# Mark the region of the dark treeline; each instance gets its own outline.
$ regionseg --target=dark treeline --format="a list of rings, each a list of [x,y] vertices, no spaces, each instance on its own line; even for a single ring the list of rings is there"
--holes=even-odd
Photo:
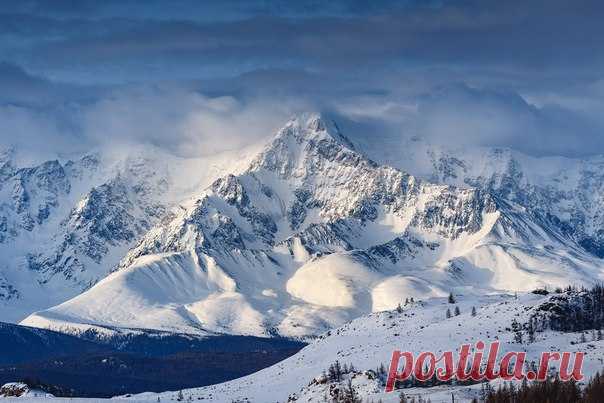
[[[582,390],[575,381],[563,382],[556,378],[551,378],[544,382],[534,382],[530,383],[524,382],[516,388],[512,383],[505,383],[496,390],[487,386],[482,389],[481,397],[473,399],[472,403],[508,403],[512,402],[519,403],[600,403],[604,402],[604,377],[597,373]]]
[[[566,332],[575,332],[589,330],[601,330],[604,326],[604,285],[598,284],[589,289],[583,287],[579,288],[569,286],[564,290],[558,289],[548,302],[541,305],[537,313],[534,317],[535,327],[539,329],[548,328],[554,330]]]

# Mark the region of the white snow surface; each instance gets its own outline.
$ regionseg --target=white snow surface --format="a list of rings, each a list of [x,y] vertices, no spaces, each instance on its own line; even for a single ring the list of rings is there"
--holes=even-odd
[[[549,300],[552,295],[544,296],[529,293],[516,296],[507,294],[479,297],[471,295],[456,295],[456,304],[449,304],[446,298],[433,298],[403,305],[402,313],[396,310],[373,313],[356,319],[340,327],[324,333],[292,357],[251,375],[221,384],[182,391],[184,396],[197,400],[219,402],[245,401],[256,402],[286,402],[295,395],[297,402],[311,402],[322,401],[330,385],[317,382],[330,365],[337,360],[343,365],[353,365],[359,373],[354,377],[353,386],[365,401],[397,402],[399,390],[392,393],[385,393],[383,384],[364,375],[365,371],[374,370],[382,363],[388,368],[393,350],[410,351],[416,355],[423,351],[432,351],[438,356],[444,351],[458,352],[460,345],[467,343],[474,345],[479,339],[488,344],[498,339],[501,344],[499,359],[508,351],[526,351],[527,362],[537,361],[543,351],[587,352],[582,370],[587,379],[604,367],[604,341],[592,341],[591,333],[587,333],[586,342],[582,342],[580,333],[564,333],[548,330],[536,332],[535,342],[529,343],[525,337],[522,344],[515,342],[513,333],[510,328],[513,319],[525,324],[537,306]],[[434,402],[450,402],[452,392],[458,402],[468,402],[479,393],[480,385],[467,386],[445,386],[402,389],[408,396],[422,396]],[[177,395],[175,391],[160,394],[148,393],[133,396],[133,399],[169,400]],[[454,306],[460,307],[461,315],[446,318],[446,309],[453,311]],[[477,309],[476,317],[471,315],[472,307]],[[501,381],[492,381],[495,386]],[[344,380],[340,386],[346,386]]]

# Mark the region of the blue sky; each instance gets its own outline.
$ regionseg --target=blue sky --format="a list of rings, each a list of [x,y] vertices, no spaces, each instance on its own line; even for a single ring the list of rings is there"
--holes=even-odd
[[[224,130],[236,138],[229,146],[251,142],[292,113],[306,109],[319,110],[338,117],[349,130],[361,127],[378,141],[381,134],[420,135],[435,141],[514,147],[531,154],[580,156],[604,152],[604,40],[604,5],[597,1],[534,0],[530,1],[202,1],[148,1],[28,0],[0,2],[0,143],[35,150],[42,137],[55,153],[77,146],[82,150],[113,140],[146,141],[181,152],[190,142],[206,144],[208,124],[193,128],[183,122],[208,120],[212,131],[220,131],[224,119]],[[158,121],[151,127],[123,114],[130,109],[133,116],[154,115]]]

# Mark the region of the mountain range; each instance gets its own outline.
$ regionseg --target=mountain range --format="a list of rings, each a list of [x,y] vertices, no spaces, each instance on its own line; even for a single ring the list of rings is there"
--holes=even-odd
[[[432,145],[416,138],[372,144],[345,136],[335,123],[314,113],[292,118],[259,152],[223,155],[192,161],[163,156],[160,151],[106,161],[102,155],[88,155],[75,161],[51,161],[32,168],[17,168],[9,153],[3,154],[0,180],[1,214],[0,309],[10,320],[76,334],[90,329],[105,332],[128,329],[147,329],[203,335],[221,333],[267,336],[312,337],[362,315],[394,308],[408,298],[443,297],[451,292],[478,295],[598,282],[602,277],[604,222],[599,212],[603,195],[604,159],[533,158],[507,149],[455,149]]]

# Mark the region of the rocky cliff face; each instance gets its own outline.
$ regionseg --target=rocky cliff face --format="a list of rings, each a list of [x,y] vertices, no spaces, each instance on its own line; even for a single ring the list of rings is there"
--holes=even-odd
[[[13,316],[26,315],[27,310],[46,307],[50,303],[58,303],[81,292],[106,275],[128,248],[166,212],[162,197],[169,187],[165,173],[154,171],[152,162],[143,158],[129,158],[117,164],[109,164],[97,155],[89,155],[75,161],[49,161],[30,168],[17,168],[6,153],[1,162],[0,192],[0,282],[0,310],[7,313],[2,317],[9,319]]]
[[[584,249],[598,258],[604,257],[604,219],[600,207],[604,201],[604,159],[600,156],[585,159],[549,158],[535,158],[507,149],[469,150],[450,150],[434,147],[420,147],[419,158],[423,155],[432,162],[430,179],[439,182],[482,189],[500,198],[524,207],[530,212],[578,243]]]
[[[461,149],[430,144],[417,138],[402,142],[390,142],[385,154],[375,147],[370,154],[378,156],[383,153],[382,160],[397,166],[405,167],[415,174],[432,182],[449,184],[460,187],[469,187],[481,189],[500,199],[523,207],[534,216],[542,220],[547,221],[547,225],[556,228],[593,255],[600,258],[604,256],[602,246],[604,218],[600,212],[604,197],[604,191],[602,187],[604,171],[604,158],[600,156],[578,159],[555,157],[531,157],[510,149],[470,147]]]

